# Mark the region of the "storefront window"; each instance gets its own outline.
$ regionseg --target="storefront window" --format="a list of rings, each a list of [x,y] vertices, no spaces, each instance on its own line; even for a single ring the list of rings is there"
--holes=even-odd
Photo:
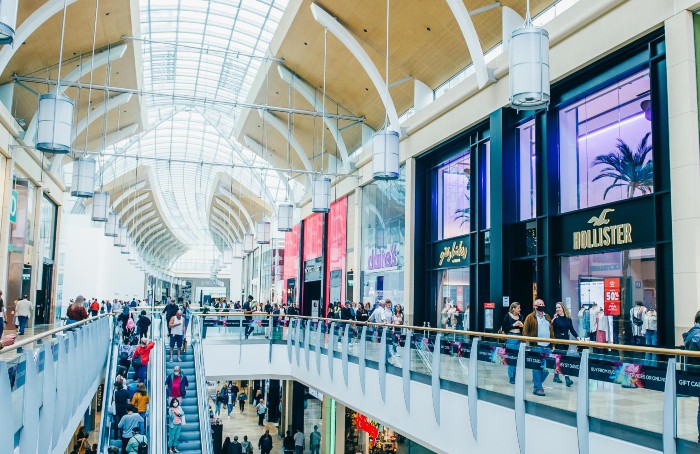
[[[560,212],[566,212],[635,197],[654,191],[652,151],[650,80],[649,71],[645,70],[589,96],[577,103],[562,109],[559,114],[560,176]]]
[[[437,200],[438,209],[437,226],[438,239],[452,238],[470,233],[471,209],[471,150],[468,150],[452,160],[441,165],[437,170],[437,185],[438,189]]]
[[[43,251],[43,258],[49,260],[54,260],[54,247],[56,228],[56,214],[57,208],[55,204],[46,197],[42,197],[41,216],[41,228],[40,235]]]
[[[561,259],[562,301],[570,311],[574,324],[579,336],[602,342],[644,345],[658,345],[657,320],[656,279],[656,263],[655,250],[651,248],[579,256],[565,257]]]
[[[536,218],[536,163],[535,121],[534,119],[517,128],[518,139],[517,144],[517,159],[516,163],[517,167],[516,172],[518,192],[518,220],[526,220]]]
[[[403,272],[405,232],[405,167],[402,166],[399,179],[395,181],[375,181],[362,188],[362,262],[361,293],[363,302],[373,302],[388,298],[396,304],[404,304],[403,292],[404,278]]]
[[[458,329],[469,329],[468,322],[468,317],[464,317],[464,313],[468,313],[470,306],[469,296],[470,294],[470,268],[454,268],[456,269],[441,270],[437,272],[438,280],[438,299],[439,327],[443,328]]]

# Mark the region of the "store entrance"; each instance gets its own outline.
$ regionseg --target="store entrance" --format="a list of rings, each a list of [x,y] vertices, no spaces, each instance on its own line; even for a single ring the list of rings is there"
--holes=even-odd
[[[321,279],[316,281],[308,281],[304,283],[302,307],[303,315],[306,316],[326,316],[322,312],[320,305],[321,295]]]
[[[536,260],[532,259],[524,259],[520,260],[515,260],[511,262],[510,279],[511,283],[510,288],[510,302],[520,302],[522,314],[529,314],[533,309],[533,303],[537,296],[537,267]]]
[[[45,263],[44,262],[42,270],[42,276],[41,289],[36,291],[36,302],[35,317],[36,317],[35,324],[47,324],[49,321],[51,310],[52,279],[53,271],[53,264]]]

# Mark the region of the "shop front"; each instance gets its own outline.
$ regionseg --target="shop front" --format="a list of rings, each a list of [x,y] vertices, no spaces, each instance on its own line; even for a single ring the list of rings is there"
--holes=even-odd
[[[405,218],[405,167],[402,167],[398,181],[375,181],[362,188],[362,218],[361,241],[362,247],[360,295],[363,303],[373,304],[388,298],[395,304],[404,305],[404,270]]]
[[[327,258],[328,264],[326,272],[326,296],[325,300],[329,305],[343,302],[347,299],[346,292],[346,287],[347,229],[348,197],[343,197],[330,205],[330,210],[328,216],[328,231]]]
[[[407,438],[396,432],[391,428],[371,419],[363,414],[354,411],[346,407],[345,412],[345,454],[434,454],[432,451]]]
[[[303,286],[301,290],[301,314],[307,316],[320,316],[324,305],[322,288],[324,288],[325,269],[324,262],[324,246],[326,241],[325,228],[325,215],[322,213],[316,213],[304,219],[302,226],[303,230],[302,245],[303,257],[302,255]]]
[[[291,231],[285,233],[284,248],[283,269],[282,278],[284,290],[284,295],[282,302],[288,305],[294,304],[298,304],[298,283],[300,274],[299,261],[300,263],[301,230],[301,223],[294,226]]]

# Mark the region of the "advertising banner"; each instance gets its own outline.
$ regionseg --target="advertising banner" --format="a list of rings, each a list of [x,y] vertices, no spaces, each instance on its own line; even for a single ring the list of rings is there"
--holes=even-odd
[[[604,278],[604,315],[608,315],[619,316],[621,312],[620,278]]]

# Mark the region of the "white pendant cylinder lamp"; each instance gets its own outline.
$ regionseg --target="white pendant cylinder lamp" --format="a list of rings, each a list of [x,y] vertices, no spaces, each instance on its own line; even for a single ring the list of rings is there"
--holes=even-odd
[[[399,156],[399,132],[391,131],[385,130],[378,132],[374,135],[372,140],[373,146],[373,158],[372,163],[374,179],[381,180],[394,180],[399,178],[400,167]]]
[[[73,170],[71,190],[71,195],[73,196],[85,198],[93,197],[94,196],[96,161],[94,159],[83,156],[73,162]]]
[[[265,221],[257,222],[256,229],[256,240],[257,244],[270,244],[270,222]]]
[[[107,217],[107,221],[105,225],[105,236],[110,237],[116,237],[118,234],[118,215],[114,212],[110,212]]]
[[[40,96],[39,100],[36,148],[42,152],[58,154],[66,154],[70,152],[71,148],[73,123],[74,109],[74,100],[68,97],[54,93],[48,93]]]
[[[243,251],[244,253],[248,253],[253,252],[254,248],[254,236],[252,233],[248,233],[244,235],[243,247]]]
[[[294,207],[291,203],[283,202],[278,205],[277,230],[280,232],[289,232],[292,230],[293,222],[293,215]]]
[[[114,242],[114,246],[117,247],[121,247],[119,248],[126,246],[127,242],[127,229],[124,227],[119,227],[118,231],[118,235],[115,237]]]
[[[544,28],[534,26],[530,18],[529,5],[524,26],[511,32],[509,48],[509,61],[510,105],[514,108],[520,110],[535,110],[548,107],[550,99],[549,34]]]
[[[0,44],[4,45],[13,43],[15,32],[18,7],[18,0],[2,0],[0,3]]]
[[[94,192],[92,208],[92,214],[91,219],[95,222],[108,222],[108,215],[110,199],[110,194],[104,191]]]
[[[242,259],[244,256],[243,250],[243,246],[242,242],[236,242],[233,244],[232,253],[232,257],[235,259]]]
[[[312,193],[312,211],[316,213],[328,213],[330,206],[330,193],[331,181],[329,177],[323,175],[319,175],[313,180]]]

